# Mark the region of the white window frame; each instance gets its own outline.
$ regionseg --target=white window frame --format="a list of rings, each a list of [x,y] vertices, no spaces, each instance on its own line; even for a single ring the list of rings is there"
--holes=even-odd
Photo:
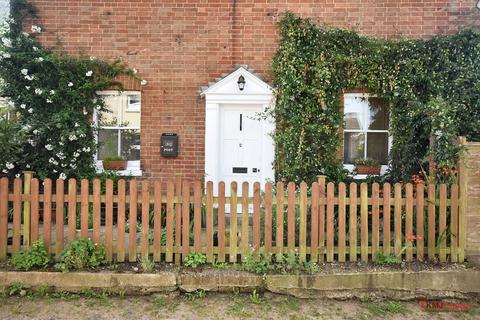
[[[141,106],[136,110],[128,110],[129,96],[136,95],[141,95],[141,91],[124,91],[122,92],[114,90],[106,90],[97,92],[98,95],[103,96],[127,96],[127,105],[126,112],[136,112],[141,113]],[[126,170],[116,171],[117,174],[121,176],[142,176],[142,172],[140,162],[140,160],[136,160],[132,161],[128,161]],[[141,133],[141,127],[128,127],[128,128],[117,126],[107,126],[109,127],[101,126],[100,128],[98,121],[98,115],[97,110],[94,110],[93,116],[93,120],[95,125],[98,129],[127,130],[137,130]],[[104,172],[103,161],[98,159],[97,153],[94,154],[97,172]],[[119,138],[118,141],[118,150],[121,150],[121,143]],[[98,133],[95,137],[96,144],[98,142]],[[123,119],[119,118],[119,123],[121,123]],[[119,114],[120,118],[122,115],[120,112]]]
[[[386,130],[381,130],[359,129],[346,129],[344,128],[342,133],[344,141],[345,137],[344,133],[360,133],[364,134],[364,159],[367,158],[367,139],[368,133],[388,133],[388,145],[387,156],[389,155],[392,143],[392,138],[390,134],[390,128]],[[376,97],[376,95],[372,95],[367,93],[356,92],[358,93],[345,93],[343,96],[343,115],[345,120],[345,106],[347,97],[358,97],[363,99],[367,99],[370,97]],[[348,170],[353,173],[355,168],[354,164],[344,162],[344,168]],[[389,165],[381,165],[380,175],[384,175]],[[367,112],[362,112],[363,119],[363,123],[367,123]],[[354,178],[357,179],[365,179],[368,175],[355,175]],[[343,151],[342,158],[345,162],[345,155]],[[345,140],[344,143],[345,146]]]

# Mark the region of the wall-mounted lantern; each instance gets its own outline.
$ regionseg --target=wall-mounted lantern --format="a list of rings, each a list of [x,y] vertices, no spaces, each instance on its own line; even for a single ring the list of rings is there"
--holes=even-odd
[[[240,91],[243,91],[245,87],[245,79],[241,74],[240,77],[238,79],[237,83]]]

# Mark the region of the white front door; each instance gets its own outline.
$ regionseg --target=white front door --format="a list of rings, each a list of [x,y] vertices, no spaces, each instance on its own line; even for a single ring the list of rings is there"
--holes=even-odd
[[[253,193],[253,182],[260,182],[262,178],[263,162],[262,156],[263,134],[263,121],[258,120],[258,113],[262,111],[262,105],[237,105],[233,106],[221,106],[220,123],[220,155],[219,181],[225,181],[227,197],[230,195],[230,183],[235,180],[238,184],[238,194],[241,195],[241,184],[246,181],[250,183],[249,190],[250,197]]]

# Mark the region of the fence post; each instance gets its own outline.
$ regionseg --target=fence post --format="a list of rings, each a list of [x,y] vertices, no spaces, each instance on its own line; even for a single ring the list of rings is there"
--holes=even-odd
[[[458,173],[459,195],[459,201],[458,224],[458,260],[460,263],[464,261],[465,256],[466,238],[465,218],[466,214],[467,200],[467,189],[468,183],[467,179],[466,164],[467,159],[465,157],[461,157],[458,162],[457,167]],[[458,142],[462,147],[466,147],[466,137],[459,137]]]
[[[30,231],[31,219],[30,215],[31,207],[30,208],[31,201],[28,199],[24,201],[23,208],[23,245],[28,246],[31,244],[30,237]],[[23,171],[24,179],[24,195],[30,196],[31,192],[31,182],[33,175],[33,171]]]

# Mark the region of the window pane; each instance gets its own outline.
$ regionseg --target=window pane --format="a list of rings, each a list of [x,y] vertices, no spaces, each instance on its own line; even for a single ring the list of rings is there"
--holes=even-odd
[[[122,121],[121,126],[123,127],[127,127],[140,128],[140,112],[132,112],[132,109],[130,105],[129,107],[128,101],[128,97],[124,97],[124,100],[121,105],[122,115]],[[141,109],[137,109],[138,111]]]
[[[108,126],[115,127],[119,125],[120,118],[119,117],[119,107],[122,103],[122,96],[116,95],[111,95],[109,96],[104,96],[103,98],[108,111],[101,113],[101,118],[99,124],[101,126]]]
[[[373,130],[388,130],[389,124],[389,110],[388,105],[384,99],[373,97],[368,97],[368,104],[369,108],[368,113],[368,129]]]
[[[98,133],[98,140],[99,144],[98,153],[98,159],[101,160],[105,159],[107,157],[118,156],[118,130],[112,129],[100,129]]]
[[[140,131],[136,130],[121,130],[121,152],[123,157],[127,160],[132,161],[136,160],[140,160]]]
[[[367,133],[367,157],[377,160],[380,164],[385,165],[387,164],[388,152],[388,133]]]
[[[344,137],[344,163],[349,164],[353,164],[356,159],[364,159],[364,146],[365,136],[363,133],[359,133],[345,132]]]
[[[141,102],[141,96],[139,95],[128,95],[127,105],[127,109],[130,110],[140,110]]]
[[[362,94],[355,95],[351,94],[347,94],[344,98],[344,109],[345,129],[364,129],[364,118],[363,114],[367,104],[366,96]]]

